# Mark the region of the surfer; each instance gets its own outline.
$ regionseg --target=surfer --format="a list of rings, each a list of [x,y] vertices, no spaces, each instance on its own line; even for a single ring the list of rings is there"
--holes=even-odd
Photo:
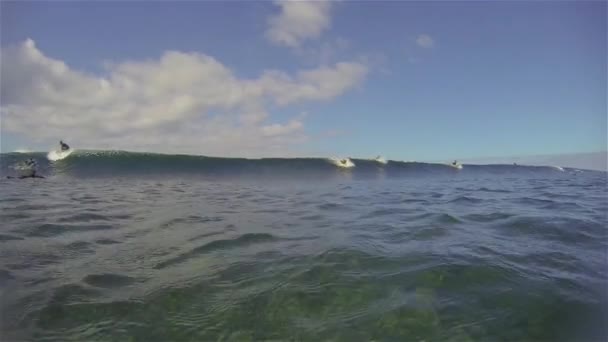
[[[36,172],[37,162],[32,158],[28,158],[23,164],[27,169],[25,170],[30,171],[26,174],[24,174],[18,177],[7,176],[8,179],[17,178],[21,179],[28,178],[44,178],[46,177],[37,174]]]
[[[36,161],[32,158],[29,158],[23,163],[27,166],[31,168],[35,168],[37,165]]]
[[[457,165],[457,161],[455,159],[454,162],[453,161],[452,165],[455,166]]]
[[[61,151],[66,151],[70,149],[69,145],[68,145],[61,140],[60,139]]]

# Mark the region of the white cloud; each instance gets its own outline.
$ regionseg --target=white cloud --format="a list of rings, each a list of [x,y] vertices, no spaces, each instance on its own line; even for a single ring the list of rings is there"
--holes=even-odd
[[[265,70],[260,77],[252,79],[240,79],[227,67],[212,57],[203,54],[167,51],[158,60],[132,61],[107,65],[105,74],[101,76],[74,70],[61,61],[50,58],[39,51],[31,39],[22,44],[3,49],[1,55],[2,84],[0,102],[3,130],[20,134],[40,143],[51,143],[61,138],[68,140],[76,147],[101,148],[241,156],[278,155],[286,153],[295,144],[305,141],[303,117],[290,118],[284,123],[275,122],[267,109],[269,105],[283,106],[310,101],[330,100],[357,86],[365,79],[368,69],[363,62],[342,62],[314,69],[299,71],[292,75],[278,70]]]
[[[366,76],[367,70],[366,66],[357,62],[340,62],[331,67],[322,67],[315,69],[298,72],[295,78],[288,75],[286,73],[274,71],[266,73],[260,80],[264,88],[273,98],[277,105],[285,105],[306,99],[315,100],[327,100],[335,97],[343,93],[348,89],[359,83]]]
[[[279,136],[288,134],[292,134],[293,132],[297,132],[302,129],[303,125],[301,121],[295,120],[291,120],[288,124],[284,125],[276,124],[269,125],[262,127],[262,131],[265,136]]]
[[[330,27],[331,21],[330,15],[331,5],[331,1],[304,1],[285,0],[273,2],[280,7],[280,14],[270,17],[268,22],[269,26],[265,36],[271,41],[277,44],[292,47],[296,47],[300,46],[301,42],[307,39],[312,39],[319,38],[322,32]]]
[[[432,37],[426,34],[421,34],[417,37],[416,42],[418,46],[425,48],[432,48],[435,44],[435,43]]]

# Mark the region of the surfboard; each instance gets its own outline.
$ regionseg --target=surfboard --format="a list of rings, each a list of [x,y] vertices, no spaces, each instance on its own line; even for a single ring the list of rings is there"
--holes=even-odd
[[[70,149],[63,151],[58,151],[54,150],[49,152],[47,155],[47,159],[51,161],[56,161],[61,160],[67,158],[72,152],[73,154],[74,149],[70,148]]]

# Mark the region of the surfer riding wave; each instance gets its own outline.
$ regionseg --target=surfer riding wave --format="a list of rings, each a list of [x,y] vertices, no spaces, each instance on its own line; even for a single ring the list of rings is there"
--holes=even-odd
[[[69,145],[68,145],[61,140],[59,141],[61,142],[59,142],[61,146],[61,151],[66,151],[70,149]]]

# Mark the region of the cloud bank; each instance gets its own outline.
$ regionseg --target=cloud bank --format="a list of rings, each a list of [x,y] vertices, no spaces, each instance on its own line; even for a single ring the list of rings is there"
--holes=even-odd
[[[65,62],[48,57],[39,50],[33,40],[28,40],[17,46],[7,47],[1,51],[1,63],[2,83],[0,103],[3,130],[20,134],[39,143],[51,143],[61,138],[68,139],[76,146],[102,148],[239,156],[286,155],[291,147],[306,140],[303,117],[297,113],[282,122],[274,121],[269,109],[280,108],[284,113],[290,105],[310,102],[331,100],[354,88],[365,80],[369,68],[364,63],[352,61],[338,62],[332,65],[297,71],[291,74],[276,70],[265,70],[256,78],[250,79],[240,78],[229,68],[209,55],[168,50],[157,59],[124,62],[107,65],[103,75],[95,75],[70,68]],[[305,25],[278,40],[289,42],[314,35],[314,31]],[[302,10],[292,11],[302,5],[281,3],[284,12],[291,18]],[[315,9],[325,13],[327,4],[314,4]]]

